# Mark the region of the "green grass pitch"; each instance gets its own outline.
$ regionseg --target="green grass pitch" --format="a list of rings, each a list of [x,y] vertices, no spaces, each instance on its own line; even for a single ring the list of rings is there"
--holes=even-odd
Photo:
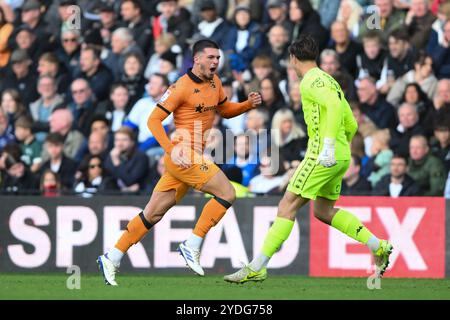
[[[67,290],[66,282],[69,275],[65,274],[0,274],[0,299],[131,299],[194,300],[198,299],[211,300],[244,300],[312,299],[450,299],[450,279],[382,279],[380,290],[368,290],[365,278],[313,278],[301,276],[271,276],[263,283],[248,283],[240,285],[227,283],[222,280],[222,276],[214,275],[203,277],[188,274],[184,275],[134,275],[118,274],[119,287],[104,286],[103,278],[97,274],[87,274],[81,276],[81,290]]]

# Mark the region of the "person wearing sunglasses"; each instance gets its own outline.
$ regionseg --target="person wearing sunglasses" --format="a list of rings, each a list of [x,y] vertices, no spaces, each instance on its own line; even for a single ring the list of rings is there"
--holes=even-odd
[[[103,167],[103,163],[102,159],[98,156],[90,156],[83,161],[80,167],[81,176],[75,185],[74,192],[84,197],[91,197],[97,193],[117,190],[117,186],[114,180],[110,177],[106,175],[106,171]]]

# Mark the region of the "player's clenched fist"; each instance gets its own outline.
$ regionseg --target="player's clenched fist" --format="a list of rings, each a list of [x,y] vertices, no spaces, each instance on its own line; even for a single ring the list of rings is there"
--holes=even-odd
[[[254,108],[262,103],[262,98],[259,92],[252,92],[248,94],[248,99],[253,105]]]
[[[174,146],[171,152],[171,158],[174,164],[183,168],[188,168],[191,166],[191,162],[190,158],[191,154],[189,149],[185,148],[180,144]]]

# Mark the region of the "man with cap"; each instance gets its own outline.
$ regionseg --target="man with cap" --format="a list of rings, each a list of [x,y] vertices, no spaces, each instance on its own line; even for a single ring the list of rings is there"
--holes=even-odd
[[[16,49],[12,54],[10,61],[10,66],[7,71],[7,75],[0,86],[0,92],[9,88],[18,90],[22,101],[27,106],[39,98],[39,96],[36,90],[37,76],[34,72],[32,72],[30,67],[32,62],[26,51],[22,49]]]
[[[269,21],[265,24],[263,29],[266,34],[269,31],[273,25],[282,25],[289,33],[292,28],[292,24],[289,19],[288,16],[286,1],[280,0],[268,0],[266,6],[269,18]]]
[[[53,42],[54,38],[50,32],[47,24],[43,18],[43,13],[42,9],[44,9],[41,3],[37,0],[27,0],[22,7],[20,18],[16,21],[15,25],[17,26],[23,24],[28,25],[36,35],[38,39],[38,43],[40,43],[41,47],[46,48],[49,44]]]
[[[202,20],[201,11],[202,6],[205,1],[206,0],[194,0],[192,6],[191,14],[192,12],[191,20],[192,22],[195,26],[199,24]],[[216,11],[218,16],[223,17],[225,17],[227,9],[228,9],[228,1],[218,0],[212,0],[215,6]]]
[[[212,0],[203,0],[200,4],[200,10],[201,22],[198,23],[196,32],[193,36],[200,35],[214,41],[221,47],[225,46],[225,41],[227,38],[230,28],[229,23],[217,14],[216,3]]]
[[[118,28],[117,16],[114,9],[113,5],[106,3],[102,3],[98,9],[101,24],[100,29],[100,33],[103,40],[103,44],[109,48],[110,48],[111,37],[113,32]]]

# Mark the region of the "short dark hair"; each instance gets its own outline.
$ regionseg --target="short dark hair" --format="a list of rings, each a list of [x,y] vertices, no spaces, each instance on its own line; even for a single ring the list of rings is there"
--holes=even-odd
[[[403,159],[406,165],[407,163],[408,165],[408,159],[405,155],[396,153],[392,156],[391,160],[394,159]]]
[[[319,54],[318,46],[314,38],[309,35],[302,35],[299,39],[292,43],[289,47],[289,53],[294,56],[300,61],[316,61]]]
[[[97,114],[93,116],[90,123],[90,128],[91,128],[93,123],[98,121],[103,122],[109,127],[110,127],[110,122],[106,117],[105,115],[101,114]]]
[[[390,34],[389,37],[391,37],[397,40],[401,40],[407,42],[409,42],[410,38],[408,32],[405,28],[402,27],[394,29]]]
[[[64,138],[61,134],[57,133],[49,133],[46,138],[45,141],[45,142],[57,145],[63,145],[64,143]]]
[[[157,72],[151,75],[151,77],[155,76],[161,78],[163,82],[163,84],[164,86],[169,87],[170,83],[170,81],[169,81],[167,76],[161,73]]]
[[[123,0],[122,3],[122,4],[126,2],[130,2],[132,3],[134,7],[139,9],[142,14],[143,10],[143,6],[141,2],[142,1],[136,0]]]
[[[192,52],[193,50],[193,56],[194,56],[198,53],[203,51],[204,49],[209,48],[220,49],[218,45],[215,41],[208,39],[202,39],[194,43],[193,47]]]

